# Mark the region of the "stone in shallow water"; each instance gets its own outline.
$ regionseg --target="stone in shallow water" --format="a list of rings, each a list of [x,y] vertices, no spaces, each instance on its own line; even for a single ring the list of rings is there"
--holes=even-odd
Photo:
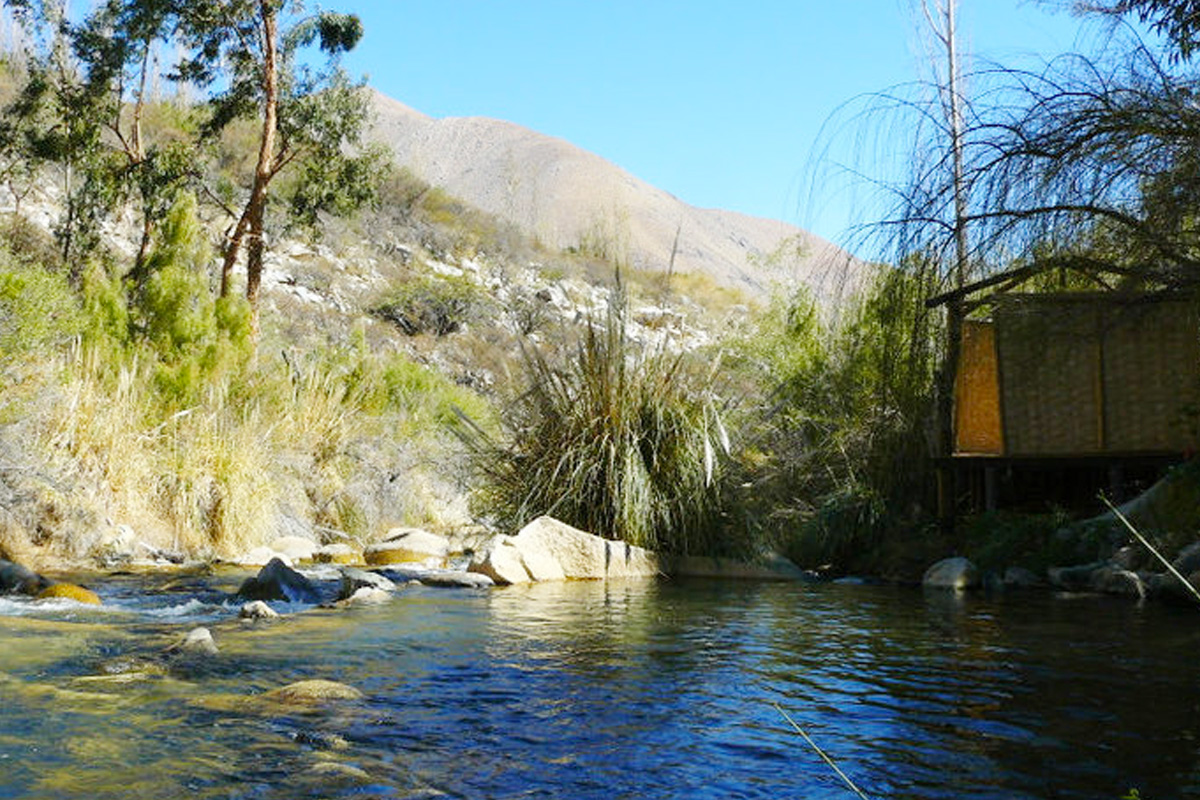
[[[47,579],[18,563],[0,559],[0,594],[21,594],[36,595],[50,584]]]
[[[305,705],[337,700],[357,700],[363,697],[362,693],[353,687],[333,681],[318,679],[297,682],[265,692],[261,697],[265,700],[287,704]]]
[[[245,580],[238,591],[238,596],[251,600],[280,600],[284,601],[313,603],[318,601],[318,591],[310,580],[285,564],[280,558],[274,558],[254,577]]]
[[[362,555],[346,544],[337,543],[323,546],[313,553],[313,561],[326,564],[353,564],[362,562]]]
[[[350,598],[359,590],[363,588],[371,588],[389,592],[395,590],[395,584],[385,576],[374,572],[354,568],[342,567],[341,572],[341,585],[338,600],[345,600]]]
[[[241,608],[239,614],[240,618],[253,620],[262,619],[278,619],[280,615],[265,602],[260,600],[256,600],[244,604]]]
[[[315,778],[329,779],[337,781],[368,783],[371,779],[368,773],[354,766],[330,761],[323,761],[312,766],[305,772],[309,776]]]
[[[62,598],[85,604],[102,605],[101,600],[95,592],[74,584],[66,583],[56,583],[49,586],[37,594],[38,599],[55,598]]]
[[[210,630],[204,627],[198,627],[188,632],[182,640],[169,648],[167,652],[210,656],[219,654],[219,650]]]
[[[979,572],[973,563],[964,557],[951,557],[937,562],[928,568],[923,577],[922,583],[925,587],[938,589],[961,590],[978,588],[981,582]]]
[[[357,589],[348,597],[337,601],[335,605],[341,607],[358,606],[381,605],[390,601],[393,595],[391,591],[381,589],[369,586],[362,586]]]
[[[445,537],[418,529],[393,529],[385,541],[364,548],[364,558],[367,563],[376,565],[433,561],[442,562],[450,552],[450,541]]]

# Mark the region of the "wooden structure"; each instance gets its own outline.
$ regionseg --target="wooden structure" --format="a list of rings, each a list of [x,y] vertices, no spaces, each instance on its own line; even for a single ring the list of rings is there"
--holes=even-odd
[[[950,459],[959,508],[964,501],[970,510],[1008,506],[1087,506],[1102,488],[1118,497],[1157,477],[1165,466],[1185,459],[1200,442],[1200,319],[1195,298],[1166,295],[1079,292],[1051,294],[994,294],[984,301],[991,309],[991,318],[963,320],[953,404],[953,451]]]

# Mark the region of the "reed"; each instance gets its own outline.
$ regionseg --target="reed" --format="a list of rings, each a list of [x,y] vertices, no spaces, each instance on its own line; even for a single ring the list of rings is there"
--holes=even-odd
[[[673,353],[665,346],[646,348],[629,339],[624,297],[618,290],[601,320],[591,321],[565,360],[557,361],[543,349],[526,341],[522,348],[521,390],[503,411],[501,436],[493,437],[472,426],[462,433],[485,485],[476,499],[482,510],[493,514],[502,525],[514,529],[545,513],[599,535],[670,553],[717,553],[740,549],[745,543],[719,534],[716,523],[722,507],[722,478],[731,443],[722,419],[723,405],[714,390],[714,370],[699,370],[687,355]]]

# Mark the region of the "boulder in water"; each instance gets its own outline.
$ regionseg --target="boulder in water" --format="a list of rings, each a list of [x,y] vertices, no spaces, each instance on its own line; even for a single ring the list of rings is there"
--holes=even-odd
[[[338,598],[339,601],[349,599],[359,590],[363,588],[371,588],[387,593],[395,590],[396,586],[391,580],[380,574],[355,568],[343,567],[341,571],[341,586]]]
[[[35,596],[50,585],[50,581],[26,567],[15,562],[0,559],[0,594],[23,594]]]
[[[1090,577],[1091,588],[1101,593],[1119,595],[1139,598],[1144,598],[1147,593],[1146,588],[1142,580],[1136,573],[1113,566],[1106,566],[1094,571]]]
[[[929,588],[955,590],[964,590],[978,588],[981,583],[979,572],[973,563],[964,557],[950,557],[937,562],[929,567],[923,576],[922,585]]]
[[[239,614],[240,618],[255,620],[279,618],[279,614],[265,602],[260,600],[255,600],[244,604],[241,608]]]
[[[497,536],[490,545],[476,554],[468,567],[469,572],[482,574],[493,580],[495,584],[505,585],[529,583],[532,579],[522,560],[522,554],[514,543],[514,538],[509,536]]]
[[[292,705],[310,705],[333,701],[357,700],[363,697],[360,691],[350,686],[333,681],[316,679],[301,681],[267,691],[261,696],[263,700]]]
[[[610,542],[548,516],[542,516],[526,525],[516,536],[499,536],[473,558],[468,570],[486,575],[499,584],[507,584],[545,581],[652,577],[659,572],[658,560],[651,552],[619,542]]]
[[[450,541],[445,537],[415,528],[397,528],[389,532],[388,538],[381,542],[367,547],[363,553],[366,563],[377,565],[400,563],[424,562],[432,560],[442,563],[450,553]]]
[[[238,590],[238,596],[250,600],[277,601],[315,603],[319,599],[317,589],[310,580],[285,564],[280,558],[274,558],[254,577],[246,579]]]
[[[312,558],[316,563],[331,564],[349,564],[362,563],[363,559],[361,554],[348,545],[340,543],[336,543],[323,546],[314,552]]]
[[[213,656],[219,654],[219,650],[209,628],[197,627],[188,632],[183,639],[170,647],[166,652],[171,653],[190,655]]]

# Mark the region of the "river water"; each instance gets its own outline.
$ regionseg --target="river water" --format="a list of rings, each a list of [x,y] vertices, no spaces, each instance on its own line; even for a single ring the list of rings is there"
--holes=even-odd
[[[851,798],[856,797],[780,714],[785,712],[871,798],[1119,798],[1136,787],[1147,800],[1200,796],[1200,612],[1095,597],[1030,594],[957,596],[896,587],[725,582],[581,582],[487,591],[407,587],[387,606],[341,610],[305,609],[274,623],[243,623],[219,591],[235,587],[241,575],[199,577],[110,577],[91,582],[107,603],[99,611],[68,603],[0,600],[0,798],[715,798]],[[364,698],[308,709],[253,702],[256,695],[291,682],[316,677],[356,686]],[[211,658],[169,659],[162,649],[199,623],[210,627],[222,652]]]

